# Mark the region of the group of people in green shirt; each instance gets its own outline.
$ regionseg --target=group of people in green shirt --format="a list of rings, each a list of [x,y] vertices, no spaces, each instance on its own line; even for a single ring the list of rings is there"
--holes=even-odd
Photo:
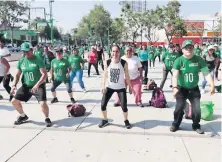
[[[52,81],[52,85],[51,90],[53,97],[51,103],[59,102],[56,96],[56,88],[63,82],[66,86],[68,94],[72,103],[76,102],[72,94],[72,88],[73,80],[76,76],[81,88],[86,92],[87,92],[84,85],[83,80],[82,82],[84,64],[85,62],[82,57],[78,54],[78,50],[74,48],[71,53],[67,48],[63,49],[59,48],[55,50],[56,56],[52,53],[52,57],[46,46],[42,52],[38,46],[34,51],[29,43],[26,42],[21,45],[21,51],[23,51],[23,56],[18,62],[17,66],[17,70],[13,84],[10,94],[15,96],[12,100],[12,104],[20,114],[15,123],[16,125],[21,124],[27,120],[28,120],[28,116],[25,114],[21,104],[21,101],[27,102],[34,95],[39,103],[45,116],[45,122],[47,127],[50,127],[52,123],[49,117],[49,109],[47,104],[46,87],[45,82],[48,77],[47,72],[47,68],[50,73],[49,81]],[[16,92],[14,95],[18,83],[20,79],[20,76],[22,76],[22,85]],[[46,68],[49,63],[51,65]]]
[[[163,70],[163,74],[164,76],[160,86],[162,88],[169,72],[173,74],[172,83],[173,94],[176,99],[176,107],[174,113],[174,120],[170,129],[170,131],[174,132],[178,130],[184,114],[184,106],[187,99],[190,100],[192,108],[192,118],[193,122],[192,127],[197,133],[202,134],[204,133],[200,126],[200,102],[201,94],[198,86],[199,78],[199,73],[201,72],[206,80],[210,85],[210,94],[213,95],[215,87],[212,75],[209,66],[209,61],[212,61],[214,56],[216,62],[217,58],[214,50],[212,53],[212,46],[208,47],[208,53],[203,57],[199,56],[199,50],[195,48],[193,42],[190,40],[185,40],[182,45],[182,54],[174,51],[174,45],[170,44],[168,50],[163,49],[156,49],[152,46],[147,48],[145,45],[138,51],[138,56],[140,59],[145,72],[145,77],[147,77],[146,68],[148,71],[148,62],[150,53],[155,52],[157,53],[156,57],[162,54]],[[45,62],[43,61],[45,56],[38,49],[34,52],[29,43],[24,43],[20,46],[23,53],[23,57],[19,61],[17,65],[17,72],[16,72],[10,94],[15,96],[14,97],[11,102],[18,112],[20,114],[18,118],[15,122],[15,124],[20,124],[28,120],[28,116],[24,112],[20,101],[26,102],[34,95],[38,101],[44,114],[46,126],[51,126],[51,121],[49,117],[49,111],[47,101],[45,81],[48,76]],[[56,96],[56,88],[63,82],[66,86],[68,94],[72,103],[75,103],[72,93],[72,82],[76,75],[81,88],[86,92],[82,78],[85,60],[78,54],[78,50],[74,48],[71,52],[66,49],[59,49],[55,49],[56,57],[50,61],[50,76],[49,80],[52,81],[52,85],[51,90],[53,97],[52,103],[58,102],[58,98]],[[21,75],[23,76],[22,86],[14,94]]]

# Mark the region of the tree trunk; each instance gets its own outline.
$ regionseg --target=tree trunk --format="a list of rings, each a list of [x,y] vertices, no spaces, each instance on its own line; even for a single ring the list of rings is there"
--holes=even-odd
[[[13,36],[14,38],[13,31],[13,27],[9,28],[11,29],[11,45],[14,46],[13,43]]]

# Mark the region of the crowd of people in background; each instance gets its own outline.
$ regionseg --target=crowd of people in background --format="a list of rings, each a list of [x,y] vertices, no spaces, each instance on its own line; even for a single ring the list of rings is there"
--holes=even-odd
[[[128,88],[130,94],[133,94],[135,98],[135,104],[140,107],[144,107],[142,100],[142,84],[147,84],[149,76],[149,69],[155,69],[155,64],[157,61],[162,64],[162,79],[159,86],[164,92],[164,85],[169,73],[172,75],[172,82],[170,86],[173,90],[173,94],[176,99],[176,106],[174,114],[174,121],[170,129],[173,133],[178,130],[182,120],[184,105],[187,99],[189,99],[193,108],[193,129],[202,135],[203,132],[199,126],[200,118],[200,93],[204,94],[207,82],[211,85],[210,93],[214,94],[214,77],[218,82],[220,79],[218,73],[220,69],[221,57],[221,50],[217,44],[204,44],[200,45],[189,40],[183,42],[182,46],[170,43],[167,48],[165,45],[149,45],[143,44],[137,45],[128,43],[117,45],[115,43],[104,48],[101,44],[87,45],[89,46],[82,45],[79,47],[71,47],[55,48],[51,45],[43,47],[38,45],[33,48],[30,43],[26,42],[21,45],[22,57],[18,62],[16,73],[13,78],[10,72],[10,66],[5,57],[9,56],[10,52],[4,47],[5,40],[1,37],[0,42],[0,55],[1,59],[0,66],[0,84],[3,80],[4,87],[11,97],[9,99],[20,115],[14,124],[21,124],[28,120],[28,116],[24,113],[21,102],[22,101],[28,102],[31,97],[35,96],[41,107],[45,117],[46,126],[51,126],[52,123],[49,117],[49,109],[47,104],[46,87],[46,83],[51,83],[51,91],[53,98],[50,102],[53,104],[59,101],[56,94],[57,87],[61,84],[65,84],[71,103],[76,103],[73,94],[74,86],[73,81],[76,76],[79,85],[86,94],[88,92],[83,81],[83,72],[87,63],[88,77],[91,77],[91,66],[95,67],[96,75],[100,75],[99,65],[101,66],[102,76],[102,84],[101,91],[103,95],[101,103],[101,109],[103,117],[102,121],[99,125],[100,129],[108,125],[106,106],[113,94],[115,95],[115,101],[114,106],[121,106],[123,112],[125,125],[128,130],[132,127],[128,119],[127,98],[126,92]],[[203,75],[203,79],[200,91],[198,85],[200,71]],[[16,89],[21,77],[22,86]],[[108,58],[105,57],[104,51],[108,52]],[[10,87],[10,81],[13,81],[12,87]],[[84,53],[88,53],[86,58]]]

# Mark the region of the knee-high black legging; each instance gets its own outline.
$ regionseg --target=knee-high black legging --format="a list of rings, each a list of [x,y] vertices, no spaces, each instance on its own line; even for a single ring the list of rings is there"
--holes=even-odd
[[[144,78],[147,78],[148,70],[148,61],[141,61],[143,71],[144,70],[145,71]]]
[[[6,91],[10,94],[11,88],[9,84],[10,84],[11,76],[11,74],[8,74],[6,79],[5,80],[3,76],[0,77],[0,84],[3,80],[3,85]]]
[[[104,92],[101,103],[101,109],[102,111],[106,111],[106,108],[108,103],[114,92],[117,92],[118,95],[120,100],[122,110],[124,111],[122,112],[126,112],[128,111],[127,106],[127,99],[126,90],[125,88],[116,90],[112,89],[107,87]]]

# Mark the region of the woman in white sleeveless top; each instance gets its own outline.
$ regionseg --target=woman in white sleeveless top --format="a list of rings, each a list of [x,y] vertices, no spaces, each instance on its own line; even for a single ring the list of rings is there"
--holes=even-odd
[[[9,85],[10,83],[11,75],[9,71],[10,67],[9,63],[8,62],[5,58],[0,56],[0,83],[3,82],[3,85],[6,91],[10,94],[11,88]],[[10,100],[14,97],[12,96],[11,95],[9,100],[12,101]],[[0,94],[0,98],[4,98],[1,96]]]
[[[103,118],[102,122],[99,125],[100,128],[104,127],[108,125],[107,112],[106,110],[107,104],[112,96],[113,92],[117,92],[120,99],[121,105],[122,111],[123,109],[124,121],[125,125],[127,129],[131,129],[131,125],[128,120],[127,98],[126,92],[125,80],[125,78],[127,83],[129,86],[130,90],[130,92],[132,88],[130,82],[128,71],[128,66],[127,62],[121,59],[120,58],[120,50],[119,46],[115,45],[112,47],[111,56],[112,58],[106,61],[104,67],[104,71],[101,91],[103,95],[101,103],[101,107]]]

